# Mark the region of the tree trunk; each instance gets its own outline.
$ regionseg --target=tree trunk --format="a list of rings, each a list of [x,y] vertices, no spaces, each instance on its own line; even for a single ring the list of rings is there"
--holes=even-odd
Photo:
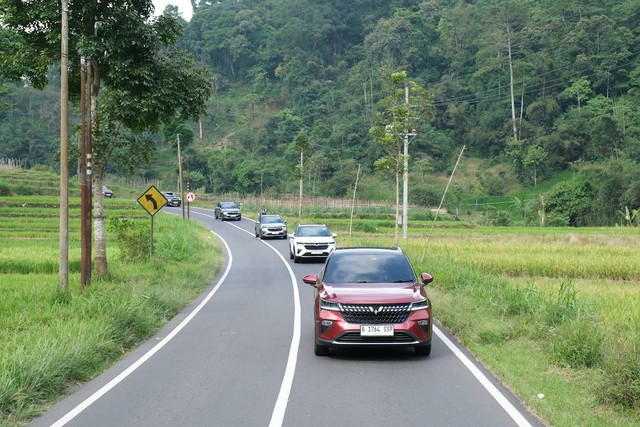
[[[94,245],[94,266],[97,276],[105,280],[108,276],[107,252],[106,247],[106,235],[102,186],[105,170],[103,166],[107,162],[106,158],[99,161],[95,155],[93,155],[92,190],[92,195],[93,207],[92,211],[93,217]],[[98,133],[98,121],[94,119],[97,117],[97,104],[100,81],[99,69],[96,62],[93,68],[91,107],[91,136],[92,140],[97,141],[96,137]]]
[[[96,165],[94,168],[93,181],[93,218],[94,240],[94,261],[95,271],[98,277],[105,280],[108,276],[107,252],[106,243],[106,230],[102,190],[103,176],[104,172],[100,166]]]

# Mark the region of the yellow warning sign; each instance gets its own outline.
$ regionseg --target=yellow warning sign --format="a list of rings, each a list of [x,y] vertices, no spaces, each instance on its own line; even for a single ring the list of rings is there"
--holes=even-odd
[[[151,186],[148,190],[137,199],[138,203],[152,216],[163,207],[167,204],[167,200],[164,196],[155,186]]]

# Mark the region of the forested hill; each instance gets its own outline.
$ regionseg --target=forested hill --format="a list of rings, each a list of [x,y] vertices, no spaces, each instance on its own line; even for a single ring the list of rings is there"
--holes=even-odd
[[[555,189],[592,204],[575,212],[559,212],[555,221],[573,225],[614,223],[621,208],[640,208],[640,130],[639,63],[640,2],[636,0],[496,0],[465,1],[445,0],[203,0],[185,26],[180,45],[194,55],[198,63],[214,71],[214,95],[202,124],[202,140],[197,125],[194,141],[188,149],[192,182],[213,192],[270,193],[295,192],[300,155],[293,140],[302,129],[308,137],[304,171],[310,193],[341,197],[351,190],[358,165],[362,167],[365,196],[375,197],[376,183],[389,178],[376,173],[374,165],[384,152],[369,134],[381,110],[380,101],[385,95],[382,81],[386,73],[401,70],[430,93],[434,113],[420,125],[410,151],[411,183],[413,202],[432,203],[442,188],[441,181],[429,181],[430,175],[450,173],[462,146],[466,147],[465,155],[507,165],[522,187],[533,188],[542,180],[571,168],[580,178]],[[0,156],[27,158],[36,164],[16,127],[16,117],[4,111],[0,124]],[[501,194],[503,178],[479,173],[475,182],[458,188],[467,197]],[[18,108],[20,88],[10,88],[14,110]],[[36,125],[20,123],[30,131]],[[175,14],[176,8],[168,8],[164,13]]]

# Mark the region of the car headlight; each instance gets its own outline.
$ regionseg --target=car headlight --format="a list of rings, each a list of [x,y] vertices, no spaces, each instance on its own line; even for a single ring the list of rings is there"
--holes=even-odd
[[[428,301],[429,300],[425,299],[421,301],[414,302],[411,304],[410,311],[415,311],[427,309],[429,306]]]
[[[329,301],[324,299],[320,299],[320,308],[326,310],[338,311],[342,311],[341,306],[339,303]]]

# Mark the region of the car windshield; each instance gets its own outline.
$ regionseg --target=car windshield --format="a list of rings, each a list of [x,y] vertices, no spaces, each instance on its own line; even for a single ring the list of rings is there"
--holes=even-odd
[[[221,203],[220,207],[226,209],[232,209],[237,208],[237,205],[235,203],[231,202],[224,202],[222,203]]]
[[[330,237],[331,234],[326,226],[302,226],[297,228],[297,236],[302,237]]]
[[[267,216],[263,215],[261,218],[261,223],[270,224],[281,223],[283,222],[280,216]]]
[[[334,253],[327,263],[322,280],[326,283],[411,283],[416,281],[416,277],[412,267],[405,256],[395,253],[386,254],[382,253],[378,253],[374,254],[370,253]]]

